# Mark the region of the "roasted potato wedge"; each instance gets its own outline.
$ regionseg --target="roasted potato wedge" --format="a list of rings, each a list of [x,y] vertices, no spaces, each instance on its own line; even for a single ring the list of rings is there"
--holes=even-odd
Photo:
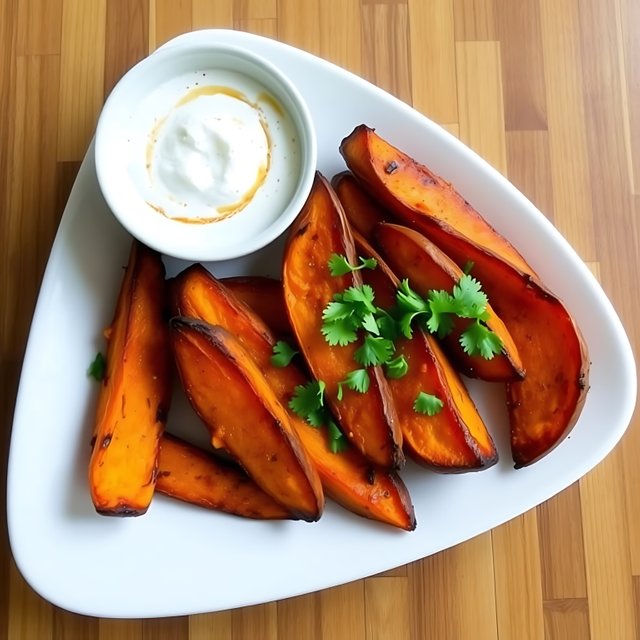
[[[586,347],[577,327],[561,301],[546,288],[517,251],[479,216],[450,185],[383,140],[367,127],[360,126],[341,144],[341,151],[353,173],[393,214],[407,225],[424,234],[461,267],[471,260],[474,275],[479,279],[495,310],[512,336],[526,373],[525,380],[507,383],[507,402],[511,432],[511,449],[516,468],[531,464],[548,453],[570,432],[582,409],[588,384],[588,357]]]
[[[163,432],[171,399],[171,355],[165,314],[166,306],[164,268],[160,255],[138,242],[133,243],[117,303],[114,319],[106,333],[108,340],[105,375],[100,387],[89,469],[89,485],[91,497],[96,510],[103,515],[126,516],[140,515],[146,512],[153,496],[160,438]]]
[[[408,364],[408,372],[402,377],[388,381],[398,414],[405,450],[415,461],[436,471],[454,473],[483,469],[492,466],[499,459],[494,443],[465,386],[433,337],[417,327],[411,339],[400,337],[396,342],[396,355],[405,357]],[[385,308],[391,308],[399,282],[381,257],[358,233],[354,232],[355,245],[359,256],[376,258],[377,266],[374,270],[364,270],[362,275],[364,282],[372,287],[375,293],[377,304]],[[414,403],[421,392],[435,396],[443,403],[442,409],[432,416],[417,412],[414,408]]]
[[[301,213],[291,228],[283,259],[283,281],[285,300],[292,328],[310,369],[315,377],[326,384],[325,396],[344,433],[356,448],[372,462],[386,468],[398,468],[403,464],[402,436],[396,421],[396,412],[382,370],[377,366],[370,369],[371,384],[367,393],[350,393],[341,401],[337,400],[339,384],[354,367],[354,354],[359,342],[337,347],[329,345],[321,332],[323,311],[334,295],[350,287],[363,284],[358,272],[335,277],[330,274],[328,262],[333,253],[344,255],[351,261],[356,261],[351,232],[339,202],[325,178],[317,174],[311,193]]]
[[[173,435],[165,433],[161,439],[156,486],[156,491],[182,501],[210,509],[248,518],[268,520],[294,518],[287,509],[265,492],[239,468]]]
[[[336,455],[330,451],[325,430],[312,427],[289,409],[291,423],[320,477],[325,494],[354,513],[407,530],[415,529],[415,517],[407,489],[397,474],[374,466],[354,446]],[[239,301],[235,290],[228,287],[229,280],[218,280],[200,265],[194,265],[181,273],[171,283],[172,298],[175,312],[221,326],[234,333],[258,366],[283,406],[287,407],[296,387],[306,382],[306,377],[294,363],[284,367],[276,367],[271,362],[275,339],[263,323],[259,313],[245,306],[248,297],[241,295]],[[266,286],[260,294],[260,308],[270,321],[273,317],[273,310],[280,308],[282,301],[282,288],[280,282],[278,288]],[[283,333],[291,334],[288,318],[286,327],[276,322],[276,328],[283,329]]]
[[[290,334],[291,329],[285,305],[281,281],[273,278],[257,276],[238,276],[221,279],[227,289],[233,292],[234,296],[252,309],[267,325],[272,332],[278,337]]]
[[[209,325],[200,321],[186,318],[172,318],[171,323],[171,337],[178,370],[187,398],[210,432],[213,446],[227,451],[262,489],[286,508],[297,518],[315,522],[321,515],[324,503],[320,481],[290,424],[289,417],[260,370],[239,341],[222,327]]]
[[[374,232],[376,243],[388,265],[399,278],[408,278],[413,289],[424,296],[430,289],[452,291],[454,286],[464,274],[460,267],[422,234],[403,226],[384,223],[379,225]],[[489,317],[486,322],[487,327],[498,336],[502,344],[502,352],[489,359],[476,355],[468,355],[461,346],[460,337],[473,321],[467,318],[455,318],[453,332],[443,338],[443,348],[457,370],[467,376],[493,382],[521,380],[526,375],[516,346],[506,327],[489,303],[487,310]]]

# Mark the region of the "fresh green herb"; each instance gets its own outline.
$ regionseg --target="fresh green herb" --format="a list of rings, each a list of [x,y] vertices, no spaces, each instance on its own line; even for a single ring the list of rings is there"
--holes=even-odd
[[[299,352],[295,350],[285,341],[279,341],[273,346],[271,359],[270,360],[273,366],[278,367],[285,367],[290,364],[291,361]]]
[[[473,260],[467,260],[464,265],[462,271],[463,271],[465,275],[469,275],[475,264]]]
[[[360,265],[356,266],[351,265],[345,256],[333,253],[328,262],[329,269],[332,276],[339,276],[365,268],[372,269],[376,268],[378,262],[373,258],[367,258],[367,259],[360,257]]]
[[[414,402],[413,409],[418,413],[425,414],[429,416],[433,416],[440,412],[443,407],[443,402],[437,396],[423,392],[420,392]]]
[[[395,346],[393,341],[383,338],[379,336],[365,335],[362,345],[354,352],[354,359],[360,364],[365,367],[373,366],[386,363],[390,360],[395,350]]]
[[[460,336],[460,342],[465,352],[469,355],[479,355],[488,360],[492,359],[502,348],[502,343],[499,337],[478,320],[470,325]]]
[[[338,453],[344,450],[347,445],[346,439],[331,417],[324,404],[324,394],[326,386],[323,381],[311,381],[304,385],[295,386],[294,394],[289,403],[289,407],[299,416],[303,418],[312,426],[318,428],[326,425],[328,433],[330,450],[334,453]]]
[[[102,381],[104,378],[106,370],[106,360],[104,356],[101,352],[98,352],[93,360],[89,366],[86,374],[92,377],[98,381]]]
[[[339,294],[334,295],[333,299],[324,310],[322,316],[324,320],[321,331],[328,343],[333,346],[337,345],[344,346],[357,340],[357,331],[364,323],[371,328],[375,322],[376,307],[373,303],[375,294],[369,285],[352,286]]]
[[[401,355],[385,363],[385,374],[387,378],[396,379],[403,377],[408,371],[408,364],[404,356]]]

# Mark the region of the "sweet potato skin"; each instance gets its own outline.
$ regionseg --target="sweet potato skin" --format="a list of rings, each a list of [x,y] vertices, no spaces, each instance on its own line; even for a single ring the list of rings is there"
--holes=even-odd
[[[146,512],[154,492],[159,444],[164,428],[171,400],[171,358],[165,314],[166,306],[164,268],[160,255],[137,242],[133,242],[113,321],[107,333],[109,337],[106,360],[106,373],[100,388],[89,468],[89,485],[91,497],[97,512],[105,515],[124,516],[140,515]]]
[[[429,188],[431,181],[424,168],[380,139],[369,129],[360,127],[342,146],[343,155],[349,157],[348,165],[385,205],[393,215],[410,227],[425,235],[460,266],[472,261],[474,275],[480,280],[494,308],[512,336],[526,373],[525,380],[507,383],[507,403],[511,433],[512,453],[516,469],[534,463],[560,443],[576,423],[583,405],[588,387],[588,353],[580,332],[564,305],[545,287],[529,266],[500,241],[493,244],[465,235],[464,230],[473,230],[476,216],[472,215],[461,231],[455,224],[465,211],[461,204],[461,197],[450,187],[440,190],[439,210],[446,211],[449,205],[455,214],[444,216],[446,222],[436,223],[424,213],[423,188]],[[379,171],[379,167],[392,160],[397,164],[391,176]],[[379,154],[374,163],[372,156]]]
[[[254,311],[267,325],[272,332],[278,337],[287,336],[291,333],[291,329],[285,306],[282,285],[281,281],[274,278],[255,276],[237,276],[222,279],[223,285],[232,292],[237,299],[241,301]]]
[[[406,486],[395,472],[387,471],[368,462],[353,446],[337,455],[330,451],[326,432],[322,429],[313,428],[289,409],[289,418],[303,446],[319,474],[325,494],[347,509],[357,514],[407,530],[413,530],[416,525],[414,512]],[[247,299],[239,300],[234,291],[228,288],[228,280],[219,281],[200,265],[194,265],[181,273],[172,282],[171,287],[174,312],[222,326],[235,334],[263,373],[283,406],[287,408],[296,386],[304,384],[308,380],[294,362],[285,367],[276,367],[270,362],[275,339],[256,312],[242,304]],[[270,317],[271,310],[282,298],[282,290],[268,287],[262,291],[262,308]],[[286,334],[292,333],[287,318]]]
[[[452,260],[424,236],[409,228],[383,222],[375,228],[374,235],[376,243],[387,263],[399,278],[408,278],[413,289],[424,296],[430,289],[451,291],[464,273]],[[453,331],[443,339],[444,350],[451,359],[457,370],[467,376],[493,382],[517,381],[524,378],[525,372],[516,346],[506,327],[489,303],[487,310],[489,317],[486,324],[501,340],[503,347],[502,351],[489,360],[478,355],[472,356],[467,354],[460,345],[460,336],[473,320],[459,318],[455,320]]]
[[[497,255],[523,273],[534,276],[535,272],[515,248],[502,236],[457,192],[453,186],[380,137],[366,125],[360,125],[340,143],[340,151],[347,165],[359,181],[367,185],[372,194],[385,206],[406,221],[419,218],[423,228],[434,228],[459,237]]]
[[[297,518],[313,522],[321,516],[324,503],[319,480],[291,427],[288,416],[257,366],[234,336],[221,327],[186,318],[173,318],[170,323],[172,343],[180,376],[187,398],[210,432],[213,447],[224,449],[245,469],[250,477],[267,493],[285,507]]]
[[[417,327],[411,339],[400,337],[396,342],[396,355],[403,355],[408,363],[408,371],[402,378],[388,380],[402,430],[405,450],[415,461],[436,471],[447,473],[457,473],[488,468],[497,462],[498,455],[493,441],[462,381],[444,355],[435,338]],[[354,232],[355,245],[359,256],[376,258],[377,269],[363,271],[363,281],[374,289],[377,303],[384,308],[391,308],[399,282],[381,257],[358,233]],[[442,410],[433,417],[414,412],[413,405],[420,392],[431,394],[443,401]]]
[[[205,451],[173,435],[166,433],[161,438],[156,486],[156,491],[179,500],[206,508],[248,518],[266,520],[294,518],[289,511],[261,489],[239,468],[218,459],[211,453]]]
[[[324,177],[317,174],[311,193],[301,213],[291,228],[283,260],[283,283],[288,314],[295,335],[313,375],[326,383],[325,396],[345,435],[372,462],[386,468],[399,468],[404,461],[401,432],[396,423],[396,411],[390,396],[388,385],[380,367],[371,367],[369,372],[371,383],[367,393],[347,393],[341,402],[337,400],[338,383],[346,378],[347,373],[357,367],[353,356],[360,343],[353,343],[344,347],[331,347],[321,333],[323,310],[335,295],[352,286],[360,286],[362,282],[358,272],[337,277],[331,276],[327,262],[333,253],[343,255],[355,263],[356,258],[350,229],[336,196]]]

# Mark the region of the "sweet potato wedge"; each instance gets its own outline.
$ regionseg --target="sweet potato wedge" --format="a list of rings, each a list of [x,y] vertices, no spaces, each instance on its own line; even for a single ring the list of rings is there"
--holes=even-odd
[[[225,329],[188,318],[172,318],[171,323],[171,337],[178,370],[188,399],[210,432],[213,446],[227,451],[262,489],[286,508],[297,518],[309,521],[316,521],[321,515],[324,503],[319,479],[291,426],[288,415],[259,369],[238,340]]]
[[[325,396],[345,435],[369,460],[385,468],[398,468],[403,464],[402,436],[396,421],[396,413],[390,396],[387,382],[380,367],[372,367],[370,371],[371,385],[366,393],[350,393],[342,401],[338,401],[338,385],[355,366],[354,355],[358,342],[343,346],[329,346],[321,332],[323,311],[335,294],[343,292],[346,288],[361,285],[362,281],[358,273],[351,273],[337,277],[331,276],[328,265],[331,255],[337,253],[355,262],[353,242],[348,224],[338,200],[324,177],[317,174],[311,193],[301,213],[292,226],[285,249],[283,263],[283,281],[285,300],[292,328],[310,369],[315,377],[326,384]]]
[[[417,327],[411,339],[400,337],[396,342],[396,355],[404,356],[409,366],[405,376],[388,381],[396,407],[402,432],[405,451],[418,463],[441,472],[455,473],[483,469],[492,466],[499,459],[494,443],[465,386],[433,337]],[[399,282],[381,257],[358,233],[354,232],[355,245],[359,256],[376,258],[377,266],[374,270],[363,270],[363,281],[374,289],[377,304],[385,308],[391,308]],[[421,391],[435,396],[443,402],[443,407],[437,414],[430,416],[414,411],[414,403]]]
[[[89,468],[89,489],[96,511],[104,515],[131,516],[145,513],[153,497],[160,437],[163,433],[171,398],[171,358],[165,314],[166,302],[163,264],[159,254],[134,241],[118,298],[114,319],[106,333],[108,337],[106,373],[100,388]]]
[[[289,511],[265,492],[239,468],[175,436],[165,433],[161,438],[156,486],[156,491],[185,502],[243,517],[266,520],[294,518]]]
[[[454,286],[464,274],[460,267],[422,234],[406,227],[393,224],[384,223],[379,225],[374,232],[376,244],[388,265],[399,278],[408,278],[413,289],[423,296],[431,289],[452,291]],[[473,320],[462,318],[455,318],[453,331],[443,339],[444,351],[451,360],[457,370],[467,376],[495,382],[521,380],[524,376],[525,372],[515,344],[506,327],[490,304],[486,306],[490,317],[486,322],[489,329],[499,337],[503,345],[502,352],[488,360],[478,355],[470,355],[465,352],[460,343],[460,337]]]
[[[319,474],[325,494],[347,509],[357,514],[407,530],[415,529],[415,517],[407,489],[397,474],[372,465],[359,451],[351,447],[337,455],[330,451],[325,430],[312,427],[288,408],[290,421],[310,459]],[[305,383],[307,378],[293,362],[285,367],[276,367],[270,362],[275,340],[254,310],[246,307],[228,287],[228,280],[219,281],[200,265],[193,265],[178,275],[171,283],[172,297],[175,312],[221,326],[234,333],[258,366],[280,401],[286,408],[297,386]],[[271,318],[271,309],[282,300],[282,290],[266,287],[263,293],[263,309]],[[288,318],[284,333],[291,334]],[[265,303],[273,295],[272,305]]]
[[[498,256],[522,272],[531,276],[536,274],[515,248],[502,236],[458,193],[453,186],[407,155],[390,144],[365,125],[360,125],[340,144],[340,150],[348,167],[360,182],[366,184],[372,194],[385,206],[404,219],[420,218],[421,226],[438,230],[458,237]]]
[[[223,284],[240,300],[253,310],[267,325],[276,336],[285,336],[291,333],[291,329],[285,306],[282,285],[281,281],[273,278],[257,276],[236,276],[222,279]]]
[[[465,206],[461,195],[426,169],[382,140],[366,127],[359,127],[342,145],[341,149],[354,173],[393,214],[407,225],[424,234],[460,266],[472,261],[474,275],[480,280],[495,310],[511,334],[526,373],[525,380],[507,383],[507,402],[510,424],[512,453],[516,468],[531,464],[545,455],[564,439],[577,420],[583,405],[588,384],[588,354],[579,330],[564,306],[540,281],[529,266],[505,240],[496,239],[496,232],[478,222],[478,214]],[[434,204],[434,188],[438,196]]]

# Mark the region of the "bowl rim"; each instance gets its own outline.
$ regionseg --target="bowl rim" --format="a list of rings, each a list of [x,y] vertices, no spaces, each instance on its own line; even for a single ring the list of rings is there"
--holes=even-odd
[[[311,190],[317,167],[317,142],[315,125],[308,105],[291,79],[278,67],[266,58],[238,45],[213,42],[174,48],[170,47],[158,49],[135,64],[115,84],[105,101],[96,125],[94,156],[98,185],[109,210],[129,234],[162,254],[183,260],[207,262],[216,262],[238,258],[256,252],[274,241],[286,231],[300,212]],[[175,235],[159,231],[159,226],[166,223],[166,219],[158,215],[158,225],[137,223],[133,206],[124,206],[123,197],[116,194],[117,185],[114,181],[113,166],[119,160],[113,158],[109,151],[111,147],[108,139],[114,132],[113,107],[119,104],[131,89],[137,78],[151,67],[162,69],[164,62],[192,57],[200,55],[222,55],[246,61],[255,68],[265,72],[267,76],[255,75],[245,71],[238,71],[268,89],[275,85],[287,98],[286,110],[297,132],[300,148],[300,170],[292,189],[292,196],[280,212],[266,227],[256,234],[251,231],[251,225],[247,225],[247,234],[229,244],[209,246],[205,249],[187,242],[177,241]],[[182,223],[181,236],[192,237],[203,229],[201,224],[186,225]],[[160,83],[170,79],[172,75],[167,73]],[[184,227],[191,227],[194,231],[186,231]]]

